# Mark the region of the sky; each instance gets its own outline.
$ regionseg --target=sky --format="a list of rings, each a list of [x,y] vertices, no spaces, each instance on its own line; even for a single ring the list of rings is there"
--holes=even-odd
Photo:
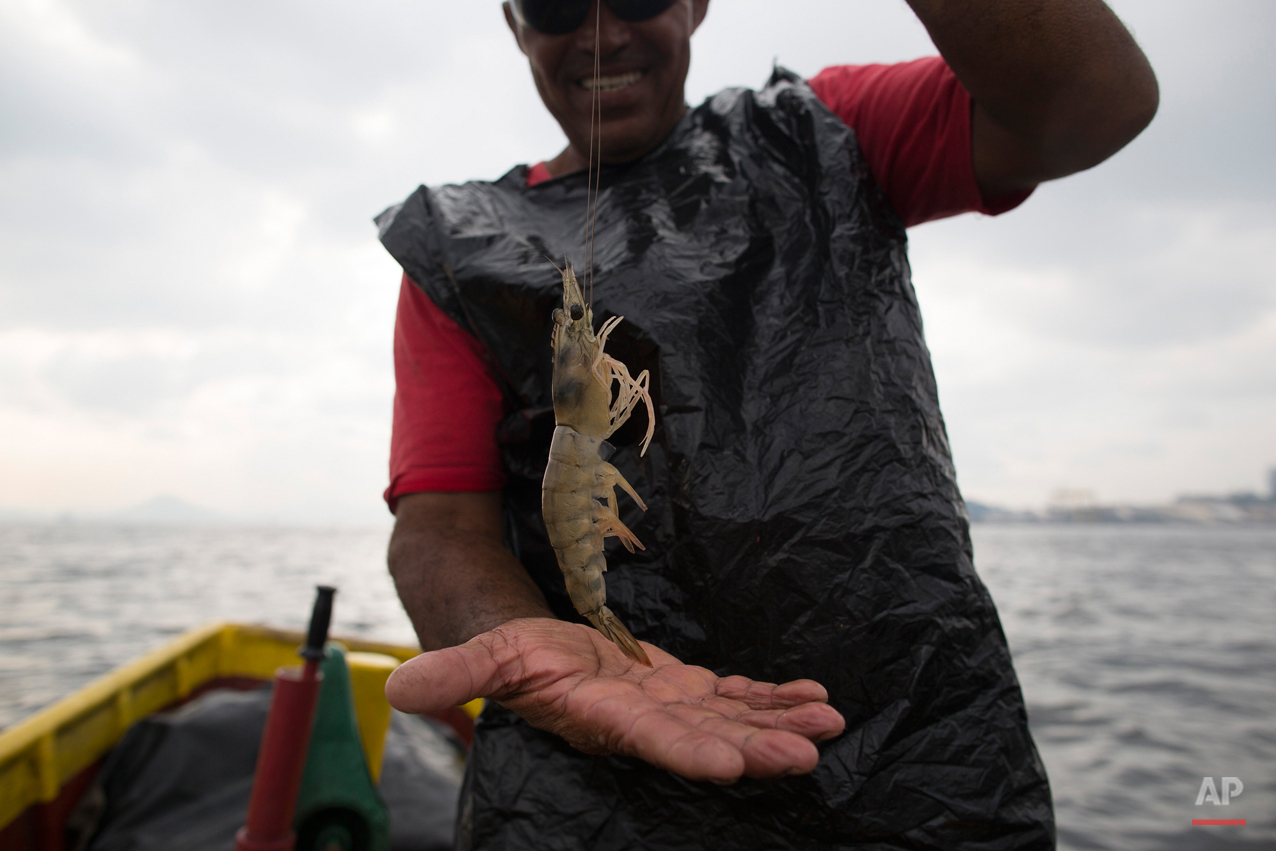
[[[564,138],[542,106],[496,2],[156,0],[0,0],[0,512],[103,512],[169,494],[240,519],[355,524],[383,521],[393,377],[391,341],[400,270],[378,244],[370,217],[424,185],[489,178],[558,153]],[[1111,4],[1146,50],[1161,80],[1161,109],[1150,129],[1113,159],[1084,174],[1044,185],[1018,210],[998,218],[963,216],[910,230],[913,270],[961,485],[968,499],[1018,508],[1042,507],[1058,489],[1090,489],[1101,502],[1163,503],[1181,493],[1262,490],[1276,458],[1276,157],[1276,5],[1267,0],[1120,0]],[[694,42],[687,94],[691,104],[728,85],[761,86],[775,60],[807,76],[831,64],[901,61],[936,52],[903,0],[715,0]]]

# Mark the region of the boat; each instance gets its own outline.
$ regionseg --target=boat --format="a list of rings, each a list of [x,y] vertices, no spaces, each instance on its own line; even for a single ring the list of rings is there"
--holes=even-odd
[[[0,851],[67,851],[67,820],[103,766],[103,762],[134,724],[218,690],[250,690],[270,681],[278,667],[297,664],[297,649],[306,639],[304,633],[233,623],[212,623],[181,635],[166,645],[104,675],[74,693],[0,732]],[[391,709],[384,696],[384,685],[393,668],[421,652],[418,648],[350,638],[333,638],[344,651],[359,737],[373,784],[379,777]],[[481,700],[440,713],[437,717],[468,747]]]

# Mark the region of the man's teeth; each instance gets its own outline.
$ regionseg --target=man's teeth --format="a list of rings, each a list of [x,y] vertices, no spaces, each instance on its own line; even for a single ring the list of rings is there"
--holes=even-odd
[[[591,77],[580,81],[580,85],[587,90],[611,91],[623,88],[637,82],[644,75],[640,70],[623,74],[610,76],[601,76],[595,80]]]

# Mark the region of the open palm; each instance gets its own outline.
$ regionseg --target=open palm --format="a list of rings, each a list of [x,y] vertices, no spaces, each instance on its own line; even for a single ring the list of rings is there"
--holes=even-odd
[[[529,618],[510,621],[459,646],[422,654],[398,668],[387,683],[386,694],[396,709],[418,713],[433,712],[480,697],[494,699],[536,727],[555,733],[584,753],[631,755],[690,779],[729,783],[744,775],[757,778],[811,772],[819,759],[813,743],[842,733],[843,717],[826,703],[826,689],[809,679],[777,685],[753,681],[741,676],[719,677],[707,669],[686,665],[653,645],[642,643],[655,667],[647,668],[628,659],[613,644],[591,627],[551,619]]]

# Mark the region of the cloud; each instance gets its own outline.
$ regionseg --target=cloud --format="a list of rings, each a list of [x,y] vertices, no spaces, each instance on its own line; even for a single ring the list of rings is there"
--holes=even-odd
[[[1083,213],[1068,196],[1032,198],[1014,221],[1010,215],[996,225],[1002,232],[993,236],[983,222],[968,220],[932,230],[920,228],[913,235],[913,262],[942,283],[946,292],[959,291],[982,301],[985,309],[1037,335],[1119,348],[1156,346],[1210,339],[1244,331],[1276,307],[1276,258],[1268,247],[1276,243],[1276,205],[1161,203],[1104,199]]]
[[[10,494],[21,494],[21,505],[49,509],[90,509],[139,501],[159,492],[172,492],[194,502],[209,503],[234,516],[292,520],[373,520],[384,516],[375,499],[383,486],[391,383],[386,352],[381,361],[353,357],[348,348],[301,337],[228,331],[202,334],[0,331],[0,431],[6,435],[6,452],[0,453],[0,479]]]
[[[1086,249],[1016,244],[997,252],[999,240],[960,238],[991,223],[974,220],[913,234],[914,274],[962,484],[972,496],[1024,506],[1040,505],[1049,489],[1071,485],[1095,488],[1102,498],[1154,502],[1186,490],[1224,491],[1259,485],[1276,418],[1276,268],[1265,249],[1276,236],[1276,228],[1256,214],[1241,216],[1232,207],[1142,210],[1137,207],[1128,213],[1098,217],[1109,236],[1126,247],[1105,258],[1101,238],[1074,243]],[[1041,216],[1069,220],[1067,210],[1052,210],[1047,198]],[[1008,243],[1023,235],[1010,228],[1000,236]]]
[[[551,157],[563,145],[494,2],[449,4],[378,0],[359,4],[226,2],[97,4],[62,0],[12,0],[0,12],[0,269],[0,506],[112,508],[168,492],[233,515],[323,518],[381,517],[392,388],[390,342],[399,270],[377,244],[370,217],[418,185],[496,177],[515,164]],[[1186,0],[1122,0],[1113,4],[1150,54],[1162,82],[1162,112],[1144,137],[1094,171],[1042,188],[1021,210],[993,221],[968,217],[923,226],[912,233],[914,270],[961,477],[972,496],[1031,505],[1061,483],[1095,487],[1102,494],[1166,498],[1177,490],[1239,487],[1260,474],[1276,423],[1273,264],[1268,247],[1276,236],[1276,59],[1265,43],[1276,9],[1264,0],[1238,0],[1202,13]],[[727,85],[761,85],[775,59],[805,75],[844,61],[896,61],[934,52],[924,29],[904,3],[716,2],[695,41],[687,97],[693,102]]]

